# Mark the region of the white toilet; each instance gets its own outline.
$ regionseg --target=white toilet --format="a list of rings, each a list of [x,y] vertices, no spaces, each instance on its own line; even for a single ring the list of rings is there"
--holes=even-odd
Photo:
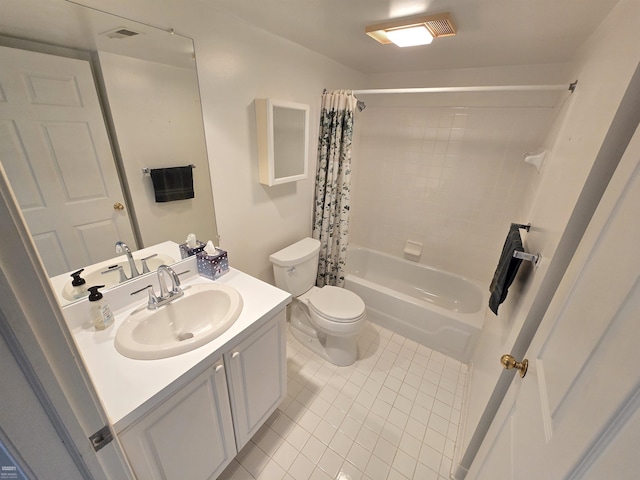
[[[294,298],[289,311],[289,319],[292,333],[296,339],[313,351],[335,365],[346,366],[353,364],[357,358],[357,337],[364,326],[366,319],[365,305],[361,298],[351,291],[339,287],[327,286],[320,288],[315,286],[320,248],[320,241],[310,238],[305,238],[273,254],[269,258],[273,265],[276,286],[290,293]]]

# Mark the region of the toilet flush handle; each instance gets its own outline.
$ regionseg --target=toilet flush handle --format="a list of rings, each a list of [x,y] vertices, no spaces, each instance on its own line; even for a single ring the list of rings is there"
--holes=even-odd
[[[296,269],[296,267],[294,266],[292,266],[287,269],[287,273],[293,273]]]

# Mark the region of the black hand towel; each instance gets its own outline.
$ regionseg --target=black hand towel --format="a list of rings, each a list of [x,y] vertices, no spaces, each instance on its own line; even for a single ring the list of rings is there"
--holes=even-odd
[[[152,169],[150,172],[154,188],[156,202],[166,202],[194,198],[193,177],[192,166],[186,166],[184,167],[176,167]]]
[[[522,260],[513,257],[513,251],[519,251],[524,252],[521,236],[517,225],[512,225],[506,238],[500,258],[489,289],[490,293],[489,306],[492,312],[497,315],[498,313],[498,307],[506,298],[509,287],[514,280]]]

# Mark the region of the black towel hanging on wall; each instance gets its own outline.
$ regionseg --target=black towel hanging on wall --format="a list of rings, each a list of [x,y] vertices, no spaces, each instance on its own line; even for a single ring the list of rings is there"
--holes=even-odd
[[[490,293],[489,306],[492,312],[497,315],[499,305],[505,301],[509,289],[523,260],[513,257],[514,251],[524,252],[522,241],[519,230],[519,228],[525,228],[524,226],[516,224],[512,224],[504,244],[500,258],[493,278],[489,288]]]
[[[195,195],[193,185],[193,166],[185,166],[183,167],[175,167],[151,169],[150,174],[152,179],[155,195],[155,202],[165,202],[188,199],[194,198]]]

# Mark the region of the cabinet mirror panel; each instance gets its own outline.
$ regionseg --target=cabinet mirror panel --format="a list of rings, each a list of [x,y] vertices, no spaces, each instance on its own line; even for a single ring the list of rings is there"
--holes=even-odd
[[[260,183],[271,186],[296,181],[307,178],[308,172],[308,139],[309,105],[270,99],[256,99],[256,114],[258,138],[258,148],[260,171]]]

